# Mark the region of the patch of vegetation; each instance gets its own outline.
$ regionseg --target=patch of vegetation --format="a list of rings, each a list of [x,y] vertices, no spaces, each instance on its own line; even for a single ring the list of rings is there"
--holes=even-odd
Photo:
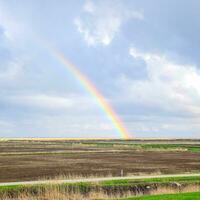
[[[101,182],[101,185],[104,186],[126,186],[135,184],[150,183],[169,183],[173,182],[184,183],[190,182],[188,183],[199,183],[200,181],[200,176],[190,176],[188,177],[174,177],[160,178],[156,178],[138,179],[133,179],[117,180],[113,180],[105,181]]]
[[[11,185],[9,186],[0,186],[0,194],[2,192],[6,192],[10,190],[15,191],[17,191],[21,189],[22,188],[24,187],[21,185]]]
[[[0,186],[0,194],[6,192],[11,194],[15,194],[20,193],[26,191],[33,191],[31,192],[36,193],[39,191],[51,188],[58,188],[64,191],[67,187],[67,190],[78,190],[79,192],[86,193],[90,191],[95,188],[107,188],[121,186],[127,187],[126,186],[142,185],[158,183],[175,183],[173,182],[180,183],[200,183],[200,176],[191,176],[189,177],[177,177],[161,178],[157,178],[137,179],[115,180],[103,181],[97,183],[95,182],[85,182],[73,183],[53,184],[48,184],[28,185],[18,185],[4,186]]]
[[[199,200],[200,198],[200,192],[191,192],[193,193],[189,193],[173,194],[168,194],[158,195],[146,196],[138,197],[134,197],[123,199],[124,200]]]
[[[84,147],[84,145],[87,146],[104,147],[106,148],[111,147],[116,147],[120,146],[133,149],[153,150],[178,150],[194,152],[200,152],[200,145],[194,144],[157,144],[135,144],[129,141],[114,141],[116,142],[111,141],[108,141],[104,142],[85,142],[81,143]]]
[[[114,147],[112,146],[116,143],[110,142],[94,142],[96,143],[89,142],[85,142],[81,144],[84,145],[89,146],[102,147]]]
[[[24,193],[28,193],[37,195],[41,193],[42,192],[48,191],[55,190],[66,192],[77,192],[85,194],[90,192],[92,190],[93,186],[91,183],[85,183],[82,182],[78,183],[73,183],[55,184],[47,184],[29,185],[20,185],[2,186],[0,188],[0,199],[3,194],[7,194],[9,196],[15,197],[19,195]]]
[[[186,148],[189,150],[187,151],[196,152],[200,152],[200,146],[193,146]]]
[[[194,152],[200,152],[200,146],[198,145],[193,145],[189,144],[191,145],[181,144],[135,144],[135,148],[136,147],[146,150],[153,150],[157,149],[170,150],[182,150]]]

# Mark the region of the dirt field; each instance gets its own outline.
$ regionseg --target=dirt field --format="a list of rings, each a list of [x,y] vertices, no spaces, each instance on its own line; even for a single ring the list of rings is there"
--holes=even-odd
[[[155,150],[144,150],[140,148],[134,148],[136,144],[148,144],[155,143],[164,144],[179,143],[191,146],[194,142],[195,148],[199,147],[200,141],[159,141],[155,142],[149,141],[129,141],[125,142],[120,140],[112,141],[66,141],[62,140],[58,141],[35,141],[31,140],[27,141],[18,141],[10,140],[8,141],[0,141],[0,182],[36,180],[46,177],[54,177],[58,175],[64,174],[68,176],[70,174],[75,176],[77,175],[84,176],[95,175],[100,176],[110,174],[119,176],[122,168],[124,171],[124,175],[139,174],[179,173],[190,172],[200,172],[200,152],[196,152],[184,151],[184,149],[179,150],[178,148],[172,149],[168,149],[164,151]]]

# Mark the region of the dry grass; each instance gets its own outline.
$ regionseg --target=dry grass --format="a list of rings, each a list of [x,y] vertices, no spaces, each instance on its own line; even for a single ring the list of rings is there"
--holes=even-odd
[[[114,177],[114,175],[113,174],[108,172],[107,174],[103,174],[103,176],[99,176],[99,174],[90,174],[86,175],[82,174],[61,174],[63,173],[53,176],[44,176],[38,179],[40,182],[40,180],[43,181],[47,180],[52,181],[68,180],[78,180],[82,179],[80,180],[88,179],[103,178],[110,177]]]
[[[26,193],[26,192],[20,194],[16,197],[9,197],[9,196],[5,194],[2,198],[0,198],[2,200],[89,200],[102,199],[106,200],[107,199],[118,199],[122,197],[126,197],[134,195],[130,192],[125,193],[127,194],[121,195],[118,194],[114,195],[109,195],[105,193],[100,191],[98,192],[90,192],[89,194],[85,195],[77,191],[72,193],[73,192],[68,193],[57,189],[52,189],[50,190],[46,190],[36,195],[30,193]]]
[[[136,192],[128,191],[121,193],[121,191],[113,191],[113,193],[107,193],[102,190],[97,191],[93,191],[84,194],[77,190],[70,191],[68,188],[62,189],[58,187],[53,187],[51,188],[47,188],[43,190],[40,191],[36,194],[29,192],[23,192],[19,194],[14,197],[7,195],[9,194],[4,194],[0,199],[3,200],[90,200],[105,199],[103,200],[110,199],[115,199],[126,198],[132,196],[140,196],[144,195],[141,191]],[[177,193],[194,192],[199,192],[200,190],[200,185],[187,185],[183,187],[180,187],[178,183],[175,187],[163,186],[158,187],[157,189],[153,189],[153,191],[150,187],[146,194],[152,195],[161,194],[173,194]]]
[[[161,194],[174,194],[179,193],[194,192],[199,192],[200,190],[200,185],[187,185],[184,187],[180,187],[178,183],[177,183],[176,187],[159,187],[155,190],[150,191],[151,196],[152,195]]]

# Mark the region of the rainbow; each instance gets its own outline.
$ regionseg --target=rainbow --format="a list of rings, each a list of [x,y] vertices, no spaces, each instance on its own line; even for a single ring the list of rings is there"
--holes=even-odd
[[[60,52],[54,48],[51,48],[51,51],[54,56],[74,75],[79,81],[84,88],[93,96],[102,109],[106,114],[113,124],[116,129],[120,134],[123,139],[130,139],[129,133],[128,132],[123,123],[115,112],[111,105],[107,102],[103,96],[88,78],[72,63]]]

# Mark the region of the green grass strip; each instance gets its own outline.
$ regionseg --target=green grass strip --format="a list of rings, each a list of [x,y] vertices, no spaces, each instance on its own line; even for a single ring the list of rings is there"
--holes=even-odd
[[[188,193],[174,194],[170,194],[156,195],[148,196],[136,197],[132,197],[124,199],[120,199],[123,200],[200,200],[200,192],[191,192],[193,193]]]
[[[114,186],[121,185],[121,186],[138,184],[147,183],[168,183],[172,182],[187,183],[193,183],[200,182],[200,176],[188,176],[184,177],[171,177],[159,178],[155,178],[137,179],[130,179],[118,180],[114,180],[104,181],[99,184],[102,186]]]

